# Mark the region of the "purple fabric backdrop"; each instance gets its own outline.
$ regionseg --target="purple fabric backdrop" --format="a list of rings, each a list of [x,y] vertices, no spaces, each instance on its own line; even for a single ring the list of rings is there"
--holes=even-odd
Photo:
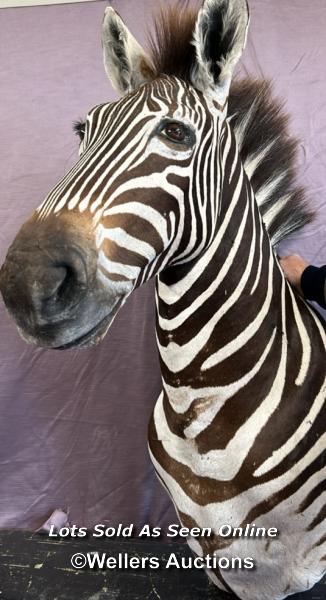
[[[21,340],[1,304],[0,315],[0,526],[36,528],[56,508],[69,509],[71,521],[80,525],[91,526],[99,522],[142,524],[146,522],[165,527],[176,519],[170,501],[156,479],[147,454],[146,433],[148,419],[160,389],[160,378],[154,332],[153,284],[136,291],[121,311],[108,336],[100,346],[89,350],[60,353],[30,347]],[[95,104],[115,98],[105,76],[101,58],[100,29],[105,2],[0,10],[1,43],[1,134],[0,261],[21,224],[77,158],[77,143],[71,131],[71,123]],[[277,92],[287,99],[287,106],[292,115],[292,129],[302,140],[298,177],[307,187],[318,214],[316,221],[286,244],[286,248],[298,251],[315,264],[326,263],[326,177],[326,86],[324,81],[326,13],[325,0],[308,3],[304,0],[251,0],[251,31],[242,69],[254,74],[274,78]],[[116,0],[114,4],[140,41],[144,41],[144,24],[149,22],[154,0]]]

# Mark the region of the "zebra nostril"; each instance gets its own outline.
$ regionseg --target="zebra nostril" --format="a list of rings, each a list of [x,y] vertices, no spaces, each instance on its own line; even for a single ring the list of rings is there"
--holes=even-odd
[[[65,273],[63,279],[56,290],[55,295],[56,301],[61,302],[71,297],[71,290],[75,287],[76,279],[73,269],[67,265],[64,267],[60,267],[65,269]]]
[[[43,317],[59,317],[68,310],[71,311],[80,301],[86,288],[84,277],[81,277],[81,273],[73,266],[67,263],[54,265],[49,274],[46,281],[43,282],[43,293],[39,288],[36,292],[34,300],[35,304],[39,304],[40,311]]]
[[[62,258],[59,256],[63,251],[59,251],[57,257],[50,261],[46,266],[42,264],[40,274],[37,278],[39,282],[39,287],[35,289],[34,304],[35,308],[38,306],[39,313],[42,318],[51,322],[55,322],[63,319],[71,315],[75,308],[80,303],[87,293],[90,273],[87,264],[87,252],[77,247],[72,247],[66,248]]]

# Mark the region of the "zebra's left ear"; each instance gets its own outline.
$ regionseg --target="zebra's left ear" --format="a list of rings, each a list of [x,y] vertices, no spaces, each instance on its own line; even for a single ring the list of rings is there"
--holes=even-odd
[[[104,64],[106,72],[110,80],[113,87],[117,90],[120,95],[124,95],[137,88],[142,84],[154,78],[154,72],[149,59],[140,45],[127,28],[118,13],[111,7],[107,7],[105,11],[102,30],[102,40]]]
[[[234,68],[242,54],[246,41],[249,19],[249,12],[246,0],[205,0],[198,14],[194,34],[194,43],[196,50],[196,58],[191,78],[194,87],[213,97],[223,106],[227,99]]]

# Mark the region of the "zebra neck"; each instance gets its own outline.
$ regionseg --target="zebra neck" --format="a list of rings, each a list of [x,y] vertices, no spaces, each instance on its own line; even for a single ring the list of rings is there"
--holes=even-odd
[[[263,368],[276,346],[282,348],[282,333],[286,298],[289,292],[276,261],[249,182],[240,164],[235,166],[233,157],[233,166],[226,161],[226,174],[223,185],[221,209],[216,234],[211,244],[180,280],[168,286],[164,277],[159,277],[157,283],[157,336],[164,389],[167,401],[179,415],[183,414],[188,422],[188,434],[196,434],[189,423],[205,415],[211,404],[221,406],[252,382],[258,387],[265,376]]]

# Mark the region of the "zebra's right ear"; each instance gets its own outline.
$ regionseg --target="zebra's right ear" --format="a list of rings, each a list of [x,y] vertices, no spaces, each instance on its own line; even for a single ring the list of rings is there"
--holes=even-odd
[[[149,59],[144,51],[137,41],[127,28],[118,13],[111,7],[107,7],[105,11],[102,30],[102,40],[104,64],[107,75],[113,87],[117,90],[120,95],[124,95],[136,89],[144,83],[154,78],[154,72]]]

